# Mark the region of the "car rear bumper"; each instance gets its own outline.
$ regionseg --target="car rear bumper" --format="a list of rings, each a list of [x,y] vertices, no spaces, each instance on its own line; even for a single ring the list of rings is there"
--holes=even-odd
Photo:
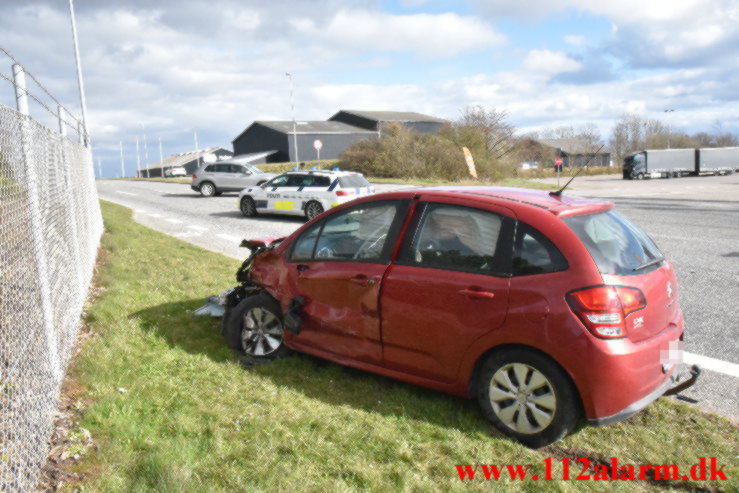
[[[686,364],[682,364],[657,388],[653,391],[615,414],[606,417],[587,419],[588,423],[592,426],[603,426],[623,421],[638,412],[663,395],[671,395],[682,391],[692,386],[697,380],[701,372],[700,368],[696,365],[689,366]]]

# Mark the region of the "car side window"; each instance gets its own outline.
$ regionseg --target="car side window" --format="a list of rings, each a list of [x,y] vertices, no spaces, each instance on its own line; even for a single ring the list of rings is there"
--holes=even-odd
[[[216,167],[215,165],[210,165],[205,168],[205,172],[214,172]]]
[[[490,274],[507,275],[506,261],[509,255],[501,245],[502,234],[505,220],[501,215],[488,211],[461,206],[437,203],[428,204],[420,219],[415,235],[408,249],[404,253],[403,263],[425,267]]]
[[[305,175],[287,175],[288,177],[286,184],[282,186],[293,187],[300,187],[302,184],[305,177]]]
[[[406,202],[394,201],[383,201],[383,202],[359,205],[333,214],[320,223],[313,226],[301,234],[295,243],[291,256],[291,261],[326,261],[387,262],[400,226],[399,211],[404,209],[400,206]]]
[[[513,260],[513,274],[517,276],[556,272],[566,270],[568,266],[566,259],[556,247],[543,233],[524,223],[518,222],[515,240]]]
[[[288,179],[289,175],[282,175],[275,178],[268,183],[269,188],[270,187],[277,187],[286,186]]]
[[[232,172],[244,175],[251,175],[250,171],[246,168],[242,166],[236,165],[232,165],[231,168],[232,168]]]

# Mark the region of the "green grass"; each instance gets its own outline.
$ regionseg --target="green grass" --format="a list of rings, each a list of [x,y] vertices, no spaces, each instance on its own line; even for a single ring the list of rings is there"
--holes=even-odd
[[[700,457],[718,457],[733,483],[688,482],[674,485],[682,489],[713,486],[736,491],[738,430],[726,420],[664,398],[625,423],[603,428],[585,428],[546,450],[530,450],[496,432],[481,417],[474,402],[382,378],[306,356],[296,356],[251,368],[243,368],[223,343],[216,318],[195,318],[189,313],[209,296],[233,284],[238,262],[147,229],[132,221],[129,209],[103,202],[106,233],[103,240],[104,264],[98,276],[104,294],[87,310],[88,324],[95,336],[87,339],[72,369],[73,386],[83,410],[79,426],[90,430],[97,449],[88,451],[77,469],[88,478],[80,486],[86,491],[122,492],[239,491],[488,491],[501,489],[513,491],[602,491],[606,488],[624,492],[657,489],[649,482],[553,481],[460,481],[454,464],[533,464],[532,473],[543,474],[542,459],[555,456],[554,476],[561,474],[558,459],[565,456],[618,457],[620,463],[676,464],[686,468]],[[580,471],[576,466],[570,470],[573,477]]]

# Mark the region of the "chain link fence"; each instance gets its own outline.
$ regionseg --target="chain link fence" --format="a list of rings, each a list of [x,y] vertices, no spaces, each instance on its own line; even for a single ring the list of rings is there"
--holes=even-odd
[[[92,276],[102,229],[102,220],[94,181],[92,157],[89,148],[64,136],[66,127],[81,128],[71,124],[69,114],[59,119],[59,130],[53,130],[28,116],[28,104],[22,102],[29,95],[49,111],[49,107],[26,90],[20,65],[13,65],[14,77],[1,76],[16,95],[18,110],[0,104],[0,491],[32,491],[36,489],[40,470],[47,457],[54,415],[57,409],[60,388],[72,351]]]

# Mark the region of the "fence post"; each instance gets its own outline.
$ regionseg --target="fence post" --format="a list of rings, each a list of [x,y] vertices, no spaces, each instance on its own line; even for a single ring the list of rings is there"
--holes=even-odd
[[[66,126],[64,118],[65,112],[64,108],[60,105],[58,105],[57,112],[58,110],[58,115],[59,129],[60,133],[63,137],[67,137],[67,133]]]
[[[46,254],[44,242],[42,219],[40,207],[40,188],[34,161],[31,156],[30,114],[29,110],[25,79],[25,73],[23,67],[18,64],[13,64],[13,70],[17,109],[23,116],[21,122],[21,145],[27,180],[27,187],[34,258],[36,262],[36,271],[39,289],[39,296],[45,339],[49,360],[50,371],[58,386],[61,382],[61,372],[58,349],[58,345],[51,302],[51,291],[49,283]]]
[[[75,193],[81,189],[81,185],[75,179],[72,160],[67,160],[67,154],[65,151],[67,139],[66,125],[64,121],[65,110],[60,104],[58,107],[58,113],[60,132],[59,140],[60,144],[61,162],[58,164],[61,168],[67,194],[68,207],[65,207],[70,228],[70,235],[72,239],[70,247],[74,267],[76,302],[75,308],[81,310],[84,304],[86,290],[83,284],[83,276],[82,271],[86,266],[81,265],[80,240],[78,223],[81,216],[76,197],[81,194]]]

